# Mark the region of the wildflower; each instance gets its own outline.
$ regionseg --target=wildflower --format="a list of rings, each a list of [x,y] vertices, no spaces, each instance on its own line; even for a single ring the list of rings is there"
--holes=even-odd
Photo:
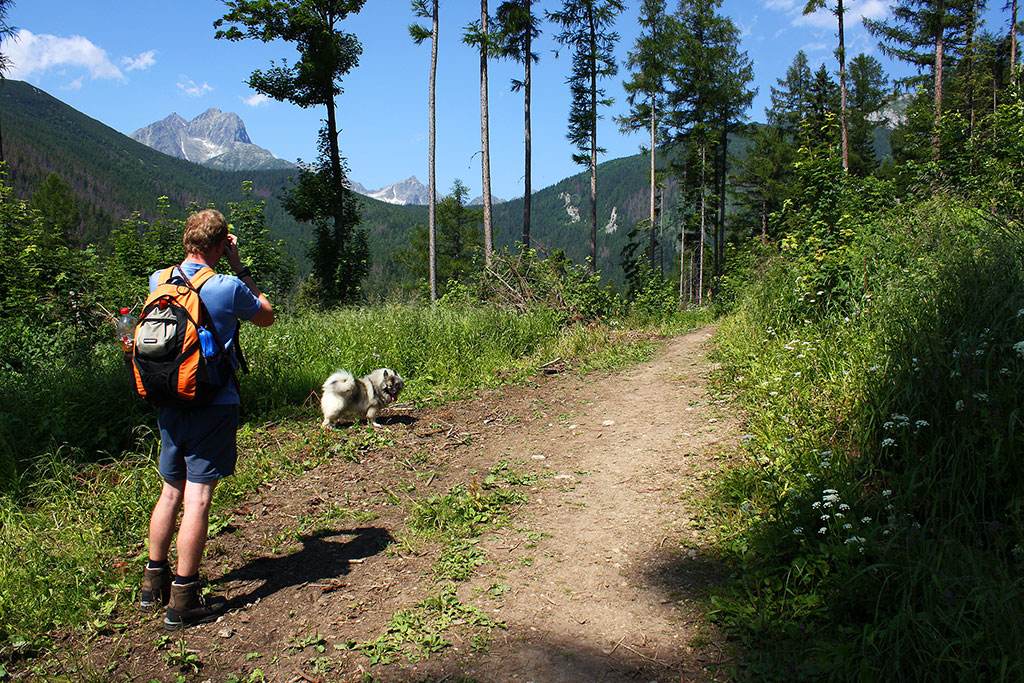
[[[986,402],[988,399],[988,395],[984,393],[978,392],[973,394],[973,397],[980,402]]]
[[[958,400],[955,405],[955,410],[958,412],[962,412],[964,408],[964,401],[962,400]]]
[[[793,534],[802,534],[804,531],[803,527],[798,526],[793,529]]]
[[[815,501],[812,505],[812,509],[819,509],[821,506],[821,502],[819,501]],[[810,476],[809,474],[808,472],[808,476]]]
[[[823,490],[823,494],[828,495],[834,495],[838,494],[838,491],[830,488],[831,489],[827,489]]]
[[[818,532],[821,535],[823,535],[827,533],[827,528],[825,527],[821,527]]]
[[[850,510],[850,506],[846,503],[842,503],[841,505],[840,503],[839,509],[842,511],[848,511]]]
[[[888,497],[892,495],[892,490],[888,489],[886,489],[881,492],[884,497]]]
[[[872,518],[868,516],[866,516],[860,519],[862,524],[867,524],[871,522]]]
[[[888,430],[889,430],[893,429],[895,425],[892,421],[888,421],[883,424],[883,429]]]
[[[1013,350],[1020,356],[1024,359],[1024,340],[1013,345]]]
[[[852,529],[852,525],[853,524],[847,523],[842,526],[842,528],[845,530],[850,530]]]
[[[961,376],[960,372],[956,370],[952,370],[949,375],[950,378],[953,379]]]
[[[896,445],[896,441],[891,438],[885,438],[881,443],[882,448],[892,447]]]
[[[1005,367],[1000,369],[999,374],[1002,376],[1009,376],[1011,373],[1009,369]]]
[[[923,427],[928,427],[929,425],[928,421],[922,420],[918,420],[915,422],[915,426],[919,429]]]

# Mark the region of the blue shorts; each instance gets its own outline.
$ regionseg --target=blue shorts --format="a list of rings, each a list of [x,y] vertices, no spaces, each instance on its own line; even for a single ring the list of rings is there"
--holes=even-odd
[[[170,482],[185,480],[195,483],[209,483],[234,474],[237,457],[236,436],[239,419],[239,404],[227,405],[210,405],[200,409],[187,411],[173,408],[160,408],[158,414],[161,442],[158,471],[164,480]]]

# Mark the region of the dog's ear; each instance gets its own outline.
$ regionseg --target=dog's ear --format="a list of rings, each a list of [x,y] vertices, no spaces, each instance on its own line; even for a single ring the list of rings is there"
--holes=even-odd
[[[387,368],[384,368],[383,371],[383,379],[387,380],[390,372]]]

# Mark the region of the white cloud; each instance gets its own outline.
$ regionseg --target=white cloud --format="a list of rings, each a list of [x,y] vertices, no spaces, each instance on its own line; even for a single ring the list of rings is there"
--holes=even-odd
[[[69,38],[44,34],[37,35],[23,28],[14,36],[4,41],[0,49],[9,60],[11,67],[5,76],[16,79],[25,79],[52,71],[65,74],[67,68],[74,67],[85,70],[91,79],[106,79],[125,80],[122,72],[108,59],[106,51],[81,36],[73,36]]]
[[[177,87],[181,90],[184,95],[190,97],[200,97],[212,91],[214,89],[205,82],[200,86],[186,76],[181,76],[182,81],[177,83]]]
[[[125,67],[127,71],[140,70],[145,70],[152,66],[156,63],[155,56],[156,50],[150,50],[139,54],[136,58],[126,57],[121,58],[121,64]]]
[[[888,3],[883,0],[855,0],[844,3],[844,26],[848,27],[859,26],[864,18],[877,20],[885,18],[888,13]],[[826,2],[826,8],[817,11],[807,15],[802,14],[802,7],[793,7],[790,13],[795,15],[792,22],[794,26],[807,26],[817,28],[834,28],[837,24],[837,20],[832,10],[835,1]]]
[[[254,107],[265,106],[270,102],[270,98],[261,93],[256,93],[249,97],[245,98],[240,98],[247,106]]]

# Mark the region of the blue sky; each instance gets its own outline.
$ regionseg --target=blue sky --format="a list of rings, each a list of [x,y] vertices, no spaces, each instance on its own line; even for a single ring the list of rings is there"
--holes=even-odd
[[[151,0],[14,0],[7,22],[20,30],[17,40],[0,46],[14,64],[6,77],[28,81],[75,108],[127,135],[174,112],[189,120],[211,107],[240,114],[253,142],[286,159],[311,161],[316,153],[316,134],[325,113],[261,98],[244,84],[253,69],[268,67],[271,60],[295,60],[292,46],[282,43],[215,41],[212,23],[225,12],[218,0],[178,0],[172,4]],[[364,45],[360,64],[344,81],[338,104],[342,151],[348,160],[351,178],[373,190],[413,175],[427,183],[427,90],[430,44],[413,45],[406,26],[414,20],[408,0],[368,0],[362,12],[346,21],[344,29],[356,34]],[[479,17],[479,1],[441,0],[437,98],[437,186],[443,195],[459,177],[474,196],[481,194],[478,55],[461,41],[464,26]],[[725,0],[722,9],[742,32],[742,48],[752,57],[759,92],[749,113],[751,120],[763,120],[771,89],[801,48],[816,67],[824,61],[835,71],[836,19],[826,10],[805,17],[801,11],[806,0]],[[571,62],[565,52],[555,58],[552,25],[545,23],[537,48],[541,61],[534,67],[533,120],[533,187],[536,191],[582,169],[571,162],[572,150],[565,137],[570,96],[565,81]],[[522,194],[523,119],[521,94],[510,92],[509,79],[521,75],[519,65],[492,61],[490,68],[490,110],[493,194],[505,200]],[[599,124],[599,144],[608,149],[602,160],[635,154],[644,142],[642,134],[622,135],[611,119],[628,108],[620,83],[628,76],[620,66],[620,75],[601,84],[616,101]],[[886,61],[861,25],[860,17],[885,18],[891,3],[880,0],[846,0],[848,54],[874,53],[893,75],[906,74],[906,67]],[[619,64],[637,38],[637,1],[626,0],[627,10],[617,20]],[[998,12],[991,12],[989,28],[1001,32],[1006,21]],[[559,0],[538,0],[539,9],[557,10]]]

